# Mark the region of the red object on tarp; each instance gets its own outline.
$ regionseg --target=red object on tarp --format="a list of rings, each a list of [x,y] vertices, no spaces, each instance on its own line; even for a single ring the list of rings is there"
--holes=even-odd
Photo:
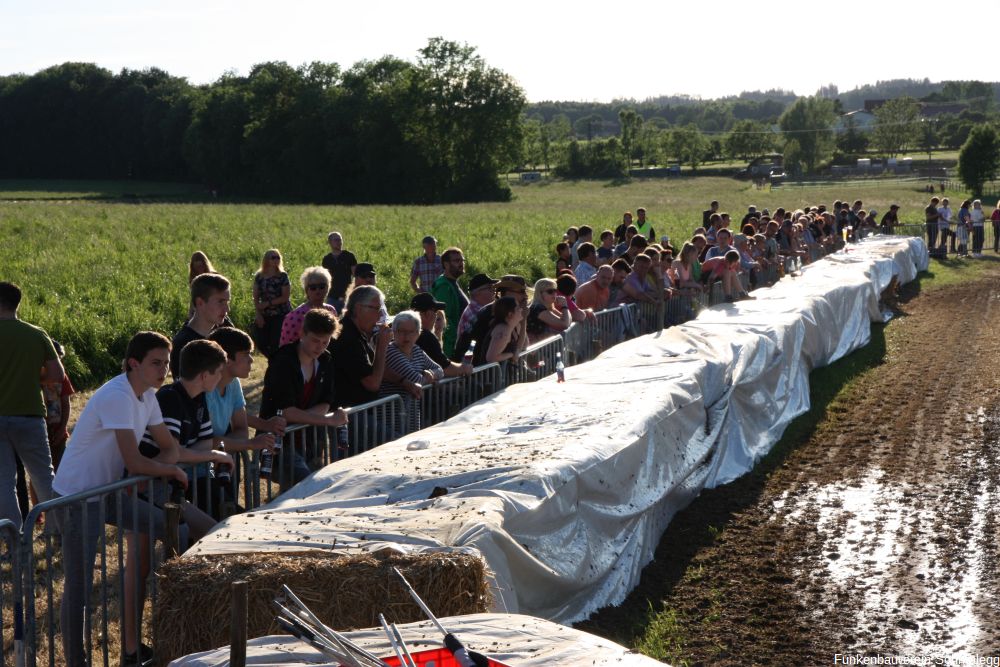
[[[416,652],[411,652],[411,657],[416,661],[417,667],[459,667],[459,663],[455,659],[453,655],[445,648],[429,649]],[[393,667],[402,667],[403,665],[395,655],[388,657],[381,657],[382,660]],[[487,657],[490,667],[510,667],[509,665],[495,660]]]

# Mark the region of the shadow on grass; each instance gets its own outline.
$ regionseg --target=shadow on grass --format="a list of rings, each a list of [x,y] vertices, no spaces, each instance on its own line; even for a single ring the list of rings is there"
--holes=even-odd
[[[811,437],[839,394],[855,380],[884,362],[886,354],[885,324],[872,324],[870,344],[828,366],[816,369],[810,375],[810,410],[792,421],[770,452],[748,473],[727,485],[704,491],[686,508],[676,515],[661,538],[652,562],[643,571],[639,584],[619,607],[605,607],[575,627],[600,635],[627,646],[634,646],[649,631],[656,634],[664,627],[680,628],[676,623],[664,623],[664,619],[671,620],[673,612],[663,605],[687,573],[694,559],[702,550],[711,547],[731,518],[758,503],[772,473],[783,466],[791,454]],[[900,289],[894,312],[898,316],[906,316],[906,304],[920,293],[920,282],[933,274],[924,273]],[[675,645],[683,636],[651,638],[665,645]]]

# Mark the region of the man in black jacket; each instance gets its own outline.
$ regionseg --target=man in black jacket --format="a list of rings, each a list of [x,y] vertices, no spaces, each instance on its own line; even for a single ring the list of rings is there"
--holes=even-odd
[[[306,477],[311,471],[303,455],[313,459],[315,453],[308,451],[316,446],[318,438],[312,436],[313,431],[325,434],[325,428],[341,426],[347,423],[347,415],[343,409],[330,410],[335,404],[332,357],[327,349],[337,329],[337,322],[329,311],[315,308],[306,314],[302,326],[302,337],[297,341],[281,347],[270,361],[265,375],[260,414],[261,418],[269,419],[280,409],[288,425],[305,424],[323,428],[300,431],[287,438],[283,447],[275,456],[273,464],[279,472],[278,476],[283,491]]]

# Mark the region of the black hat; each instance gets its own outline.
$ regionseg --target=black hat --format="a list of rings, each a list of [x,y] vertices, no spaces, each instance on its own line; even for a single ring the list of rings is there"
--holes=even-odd
[[[469,286],[469,292],[474,291],[480,288],[497,284],[499,281],[491,278],[486,274],[477,274],[470,279]]]
[[[353,273],[355,277],[361,277],[363,278],[372,277],[376,275],[373,265],[369,263],[360,263],[355,266]]]
[[[429,293],[419,293],[412,298],[410,304],[411,309],[420,312],[431,310],[445,310],[446,304],[438,301]]]

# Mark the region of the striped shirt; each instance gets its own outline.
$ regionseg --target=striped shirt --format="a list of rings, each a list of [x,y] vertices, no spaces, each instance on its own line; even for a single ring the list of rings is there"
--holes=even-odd
[[[386,359],[386,368],[399,375],[403,380],[420,384],[424,384],[423,371],[430,370],[436,379],[440,380],[444,374],[441,366],[435,362],[417,345],[413,346],[411,354],[408,358],[398,347],[395,342],[391,342],[387,348]],[[412,432],[420,429],[420,404],[407,393],[402,384],[383,382],[379,390],[379,396],[400,395],[403,399],[407,415],[406,432]],[[395,425],[397,431],[400,425]]]
[[[181,447],[190,447],[202,440],[213,438],[213,428],[204,393],[192,398],[185,389],[181,380],[164,386],[156,393],[164,423]],[[160,451],[148,430],[144,433],[140,446],[141,453],[150,458],[154,458]]]

